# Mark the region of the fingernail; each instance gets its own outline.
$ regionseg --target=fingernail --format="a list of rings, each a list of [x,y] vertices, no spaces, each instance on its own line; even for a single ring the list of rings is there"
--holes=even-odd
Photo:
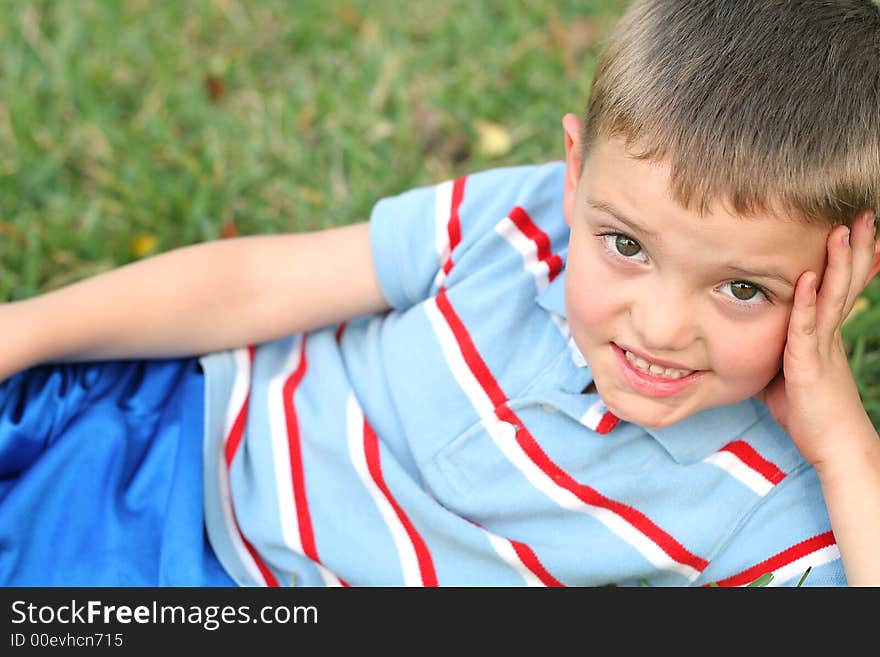
[[[841,239],[843,246],[848,248],[850,245],[850,231],[849,227],[846,227]]]

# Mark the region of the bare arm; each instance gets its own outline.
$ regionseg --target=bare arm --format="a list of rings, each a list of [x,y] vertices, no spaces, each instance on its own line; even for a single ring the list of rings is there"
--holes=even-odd
[[[32,298],[0,306],[0,329],[9,338],[0,369],[0,379],[40,362],[166,357],[200,354],[262,342],[389,308],[380,290],[371,258],[368,223],[359,224],[312,233],[244,237],[214,241],[173,250]]]

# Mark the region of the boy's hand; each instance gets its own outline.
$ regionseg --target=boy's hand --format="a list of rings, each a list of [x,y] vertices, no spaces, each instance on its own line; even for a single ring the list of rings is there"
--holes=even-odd
[[[818,468],[850,448],[857,451],[862,445],[841,445],[840,436],[865,436],[865,423],[870,421],[860,399],[856,383],[849,366],[841,331],[842,324],[868,281],[876,254],[874,214],[868,211],[853,222],[852,230],[840,225],[830,232],[827,241],[828,262],[820,291],[816,291],[817,273],[810,271],[803,272],[797,281],[781,371],[757,397],[766,403],[777,421],[790,435],[804,458]],[[876,431],[867,432],[876,438]]]

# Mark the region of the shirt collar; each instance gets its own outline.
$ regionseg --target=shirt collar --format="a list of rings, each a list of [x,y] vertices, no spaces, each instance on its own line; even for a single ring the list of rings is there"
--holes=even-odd
[[[737,403],[703,410],[671,426],[662,429],[642,428],[650,435],[657,440],[676,461],[684,464],[699,461],[717,451],[730,442],[739,438],[741,434],[767,414],[767,408],[758,399],[750,398]],[[566,315],[564,295],[565,285],[565,269],[536,297],[538,305],[564,319]],[[586,363],[578,351],[573,361]],[[574,341],[569,340],[570,348],[577,350]],[[613,431],[608,435],[609,439],[615,435]]]

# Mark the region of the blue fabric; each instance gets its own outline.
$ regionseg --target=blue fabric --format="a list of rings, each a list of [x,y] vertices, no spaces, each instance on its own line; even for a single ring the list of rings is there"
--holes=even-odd
[[[204,530],[201,468],[204,378],[196,358],[184,359],[115,361],[40,365],[17,374],[0,384],[0,584],[22,586],[234,586],[210,549]]]

